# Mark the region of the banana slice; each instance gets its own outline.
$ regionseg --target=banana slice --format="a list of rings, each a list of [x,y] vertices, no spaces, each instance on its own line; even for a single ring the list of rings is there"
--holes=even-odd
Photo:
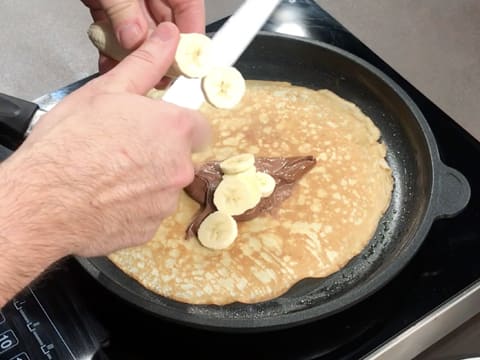
[[[246,181],[251,183],[257,185],[256,172],[257,174],[256,169],[255,167],[251,167],[244,171],[239,173],[233,174],[225,174],[221,177],[224,179],[234,177],[239,177]]]
[[[199,227],[198,232],[198,239],[202,245],[208,248],[216,250],[220,250],[228,248],[235,240],[238,234],[237,222],[229,215],[220,211],[216,211],[206,217]]]
[[[260,189],[261,195],[261,197],[267,197],[271,195],[274,192],[276,184],[275,179],[270,175],[266,173],[262,172],[256,172],[256,179]]]
[[[208,36],[197,33],[180,34],[180,40],[175,55],[174,62],[167,72],[167,76],[174,78],[183,75],[189,77],[202,77],[209,73],[213,66],[214,62],[214,54],[212,42]],[[99,21],[90,25],[87,31],[88,36],[92,43],[99,51],[115,60],[120,61],[127,56],[130,52],[122,48],[117,40],[112,27],[108,21]]]
[[[255,207],[261,201],[261,195],[260,188],[247,181],[240,176],[232,176],[221,180],[214,193],[213,200],[214,204],[218,210],[232,216],[239,215],[250,209]]]
[[[233,67],[215,67],[202,79],[202,88],[206,98],[211,105],[221,109],[230,109],[236,106],[240,102],[244,95],[246,90],[245,80],[239,71]]]
[[[255,169],[255,158],[253,154],[248,153],[244,153],[230,157],[226,159],[219,164],[220,168],[224,174],[236,174],[244,172],[250,169]]]
[[[166,76],[173,77],[177,77],[181,75],[192,78],[201,78],[207,75],[213,67],[214,61],[214,55],[212,41],[208,36],[198,33],[189,33],[187,34],[181,34],[180,39],[175,56],[175,62],[169,70]]]

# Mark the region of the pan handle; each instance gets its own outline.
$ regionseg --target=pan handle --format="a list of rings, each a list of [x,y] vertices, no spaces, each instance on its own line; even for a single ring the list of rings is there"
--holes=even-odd
[[[468,205],[471,194],[471,189],[468,181],[464,175],[457,170],[440,163],[436,184],[434,214],[436,218],[444,218],[453,217],[458,214]]]
[[[0,93],[0,128],[2,132],[1,144],[14,149],[20,145],[25,137],[25,134],[31,121],[38,109],[38,105],[37,104]]]

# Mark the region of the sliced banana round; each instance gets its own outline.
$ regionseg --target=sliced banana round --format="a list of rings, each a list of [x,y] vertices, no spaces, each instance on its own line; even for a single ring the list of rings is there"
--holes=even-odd
[[[212,70],[214,62],[214,56],[212,40],[206,35],[198,33],[180,33],[180,40],[175,55],[174,62],[167,73],[167,76],[172,77],[177,77],[181,75],[192,78],[201,78],[207,75]]]
[[[260,189],[261,195],[263,197],[267,197],[271,195],[274,191],[276,186],[276,182],[274,178],[270,175],[266,173],[262,172],[256,172],[256,179]]]
[[[256,173],[256,169],[255,167],[251,167],[244,171],[239,173],[231,174],[225,174],[221,177],[224,179],[234,177],[239,177],[246,181],[251,183],[253,184],[257,184]]]
[[[224,174],[236,174],[244,172],[248,170],[255,169],[255,158],[253,154],[247,153],[235,155],[224,160],[219,164],[220,168]]]
[[[221,180],[214,193],[213,200],[214,204],[218,210],[232,216],[243,214],[246,211],[255,207],[261,201],[261,193],[259,187],[244,179],[240,176],[232,176]]]
[[[238,231],[237,224],[233,217],[221,211],[216,211],[206,217],[200,225],[197,233],[199,242],[205,247],[216,250],[220,250],[228,248],[235,240],[238,235]]]
[[[214,67],[202,80],[202,88],[208,102],[213,106],[222,109],[230,109],[239,104],[245,93],[246,89],[245,80],[240,72],[233,67]]]

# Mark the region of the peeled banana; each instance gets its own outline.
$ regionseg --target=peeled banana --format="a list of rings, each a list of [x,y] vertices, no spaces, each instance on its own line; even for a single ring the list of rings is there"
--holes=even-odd
[[[95,46],[99,51],[115,60],[120,61],[129,54],[129,51],[125,50],[118,42],[112,29],[111,24],[107,21],[99,21],[91,24],[87,31],[88,36],[90,40]]]
[[[149,90],[146,95],[148,97],[155,100],[156,99],[161,99],[163,96],[165,92],[164,90],[159,90],[154,88],[150,90]]]
[[[212,41],[208,36],[198,33],[184,33],[180,35],[180,40],[175,54],[174,61],[167,72],[168,77],[175,78],[181,75],[191,78],[202,78],[202,89],[208,102],[215,107],[223,109],[230,109],[237,105],[241,100],[246,90],[245,80],[239,71],[233,67],[215,67],[215,52]],[[118,61],[120,61],[130,53],[121,47],[116,38],[111,24],[107,21],[99,21],[90,25],[87,33],[89,38],[95,47],[102,53]],[[152,93],[147,96],[155,99],[157,94]]]
[[[200,78],[208,74],[213,65],[213,49],[210,38],[205,35],[197,33],[180,34],[180,39],[175,56],[174,62],[168,71],[166,76],[173,77],[177,77],[181,75],[194,78]],[[120,61],[130,53],[121,47],[116,38],[112,27],[110,23],[106,21],[99,21],[90,25],[87,33],[90,40],[100,52],[118,61]]]

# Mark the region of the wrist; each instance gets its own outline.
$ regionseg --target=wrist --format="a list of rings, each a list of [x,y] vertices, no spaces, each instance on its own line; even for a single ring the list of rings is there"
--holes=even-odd
[[[14,156],[0,165],[0,251],[1,255],[0,260],[0,306],[26,286],[46,268],[52,263],[69,253],[67,246],[54,236],[54,231],[49,230],[48,207],[44,205],[48,200],[48,189],[43,189],[41,184],[33,180],[39,177],[32,174],[14,158]]]

